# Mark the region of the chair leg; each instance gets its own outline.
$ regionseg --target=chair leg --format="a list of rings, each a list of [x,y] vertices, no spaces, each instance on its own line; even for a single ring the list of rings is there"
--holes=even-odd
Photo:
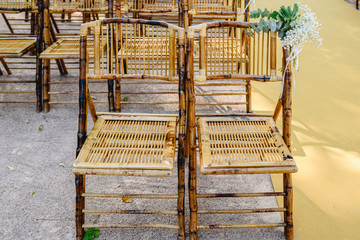
[[[108,79],[108,98],[109,112],[114,112],[115,110],[114,92],[114,80],[110,79],[109,81]]]
[[[292,240],[293,238],[293,192],[292,179],[292,175],[290,174],[284,174],[283,177],[283,185],[285,194],[284,199],[284,206],[286,210],[284,214],[284,221],[286,225],[285,228],[285,236],[287,240]]]
[[[178,211],[178,222],[179,226],[178,239],[181,240],[185,240],[185,159],[184,152],[180,153],[180,152],[177,154],[182,154],[182,156],[178,158],[178,201],[177,205]],[[184,137],[181,137],[183,139],[182,143],[185,140]],[[183,146],[179,146],[179,148],[183,148]],[[179,138],[179,142],[180,142],[180,136]]]
[[[0,58],[0,60],[5,69],[8,74],[9,75],[13,74],[12,73],[10,69],[3,58]]]
[[[43,88],[43,109],[45,112],[49,112],[50,108],[50,103],[49,105],[50,98],[49,94],[50,88],[50,59],[45,59],[43,69],[44,69]]]
[[[121,79],[115,79],[115,112],[121,112]]]
[[[82,240],[84,236],[84,231],[83,227],[82,227],[84,223],[85,217],[83,210],[85,206],[85,199],[82,195],[85,191],[85,175],[83,175],[75,174],[76,197],[76,212],[75,216],[76,226],[76,239],[78,240]]]
[[[190,232],[190,239],[192,240],[196,240],[197,238],[197,200],[196,191],[197,185],[196,187],[197,182],[196,169],[196,163],[195,161],[195,166],[190,166],[190,170],[189,175],[190,175],[189,184],[189,195],[190,201],[189,199],[190,205],[190,224],[189,228]],[[192,157],[190,153],[190,158]],[[191,163],[191,160],[188,161]]]

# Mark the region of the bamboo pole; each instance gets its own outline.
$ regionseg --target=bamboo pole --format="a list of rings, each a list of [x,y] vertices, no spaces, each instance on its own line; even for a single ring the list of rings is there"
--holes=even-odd
[[[44,75],[43,80],[43,109],[47,113],[50,109],[50,104],[49,106],[50,97],[48,93],[50,90],[50,59],[45,59],[44,62],[43,67],[43,71]],[[50,12],[49,8],[50,4],[50,0],[44,0],[44,10],[43,15],[44,13],[44,20],[43,18],[44,24],[44,42],[45,44],[44,49],[45,49],[51,45],[50,26],[50,20],[49,16]]]
[[[44,22],[43,5],[44,1],[43,0],[39,0],[37,1],[38,5],[38,31],[36,49],[36,80],[35,78],[36,84],[36,112],[39,112],[38,113],[42,111],[43,103],[42,89],[43,81],[43,62],[41,58],[40,60],[40,55],[43,50],[44,40]]]
[[[197,204],[196,191],[197,175],[196,146],[196,133],[195,110],[195,94],[193,76],[194,76],[193,69],[193,59],[194,43],[194,39],[193,32],[188,33],[187,58],[187,64],[188,68],[187,77],[188,94],[188,99],[189,103],[188,108],[188,119],[187,126],[188,130],[187,134],[189,134],[188,142],[189,148],[189,182],[190,222],[190,240],[197,240]]]
[[[186,155],[185,150],[186,142],[185,144],[186,134],[186,106],[185,85],[186,77],[185,50],[185,30],[181,30],[183,31],[179,31],[179,43],[178,48],[179,48],[177,60],[178,59],[179,91],[179,123],[178,146],[178,201],[177,205],[178,213],[178,225],[179,223],[178,239],[185,240],[185,163]]]
[[[285,206],[286,210],[284,213],[284,222],[286,223],[285,230],[285,236],[287,240],[292,240],[293,238],[293,230],[294,232],[293,225],[293,193],[292,178],[292,174],[284,174],[283,177],[284,191],[286,194],[284,198],[284,208]]]
[[[83,212],[83,210],[85,207],[85,198],[81,196],[85,191],[85,175],[80,175],[76,174],[75,177],[76,197],[76,211],[75,215],[76,227],[76,239],[78,240],[82,240],[84,235],[84,228],[81,226],[84,224],[85,216]]]
[[[6,13],[1,13],[2,16],[11,34],[14,34],[14,31],[7,18],[5,14]]]

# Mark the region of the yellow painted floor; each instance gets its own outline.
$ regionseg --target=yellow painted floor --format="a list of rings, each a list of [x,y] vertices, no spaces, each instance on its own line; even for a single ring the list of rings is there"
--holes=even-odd
[[[307,4],[317,15],[319,20],[322,24],[321,36],[323,40],[323,45],[317,49],[307,46],[300,55],[300,68],[296,74],[296,84],[293,103],[293,151],[299,170],[293,177],[294,189],[294,205],[295,239],[334,239],[338,240],[347,239],[360,239],[360,71],[360,12],[344,0],[302,0],[302,4]],[[261,83],[254,85],[254,101],[263,103],[253,108],[263,110],[273,107],[275,103],[272,99],[277,96],[279,87],[268,83],[265,88]],[[274,10],[283,5],[293,4],[299,0],[268,0],[264,1],[256,0],[256,8],[267,7]],[[276,181],[280,182],[278,178],[274,177]]]

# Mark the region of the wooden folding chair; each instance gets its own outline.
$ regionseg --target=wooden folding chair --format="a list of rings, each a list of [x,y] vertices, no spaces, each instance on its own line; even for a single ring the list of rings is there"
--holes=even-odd
[[[40,61],[38,56],[41,51],[43,42],[42,35],[42,28],[35,30],[35,25],[42,20],[42,1],[37,2],[33,0],[29,1],[19,0],[12,1],[2,0],[0,2],[0,13],[2,13],[4,20],[12,34],[6,35],[2,35],[0,39],[0,61],[8,74],[11,75],[12,73],[11,69],[30,69],[22,66],[13,66],[14,64],[18,65],[23,64],[32,64],[36,65],[36,70],[41,69]],[[42,110],[42,97],[41,86],[42,82],[41,75],[36,75],[36,79],[28,80],[23,80],[15,79],[17,80],[8,79],[0,81],[1,83],[10,84],[16,84],[35,83],[36,87],[35,92],[27,90],[13,91],[1,91],[0,94],[31,94],[36,93],[36,101],[30,100],[12,99],[0,101],[3,103],[36,103],[36,111],[39,112]],[[23,12],[32,14],[31,28],[31,32],[27,33],[15,33],[8,20],[5,15],[5,13],[17,14]],[[6,62],[5,58],[13,59],[22,57],[30,51],[34,51],[36,48],[36,57],[35,62],[19,61],[13,62]],[[2,71],[0,69],[0,75],[2,75]],[[28,56],[26,58],[34,58]]]
[[[122,9],[126,9],[125,12],[132,13],[132,18],[139,18],[151,20],[158,20],[165,21],[169,23],[178,24],[179,12],[179,1],[175,0],[125,0],[125,7]]]
[[[37,5],[38,5],[36,0],[17,0],[13,1],[9,0],[1,0],[0,3],[0,12],[9,30],[11,35],[21,35],[24,33],[20,33],[19,30],[24,30],[25,25],[26,27],[30,26],[30,31],[28,35],[36,35],[37,19],[38,8]],[[25,13],[25,20],[21,25],[19,21],[18,23],[17,21],[16,28],[10,23],[15,19],[8,19],[6,15],[7,14],[19,14],[21,13]],[[29,22],[28,21],[29,12],[31,15],[31,19],[30,24],[25,22]]]
[[[188,0],[188,5],[189,25],[192,25],[193,19],[198,19],[202,22],[207,21],[211,21],[216,19],[219,20],[229,20],[244,21],[248,21],[249,12],[248,0]]]
[[[187,123],[188,127],[189,171],[190,176],[189,185],[190,209],[190,239],[197,239],[197,229],[259,228],[270,227],[284,227],[286,239],[293,239],[293,201],[292,174],[298,170],[290,152],[291,141],[292,93],[292,76],[291,63],[287,64],[286,60],[289,55],[289,49],[283,49],[283,64],[282,71],[285,71],[282,94],[272,115],[256,114],[238,114],[203,117],[195,111],[194,81],[211,81],[224,79],[245,80],[264,82],[282,81],[282,73],[278,73],[276,66],[277,54],[277,33],[262,33],[250,37],[247,33],[250,27],[248,23],[224,21],[199,25],[190,27],[188,33],[187,58],[188,70],[187,75],[188,95],[189,103]],[[219,193],[206,193],[197,188],[197,168],[196,135],[198,135],[200,174],[211,175],[248,174],[282,174],[284,181],[283,192]],[[274,197],[284,197],[284,206],[276,208],[265,208],[237,209],[214,209],[198,210],[197,200],[207,198]],[[215,224],[198,224],[198,214],[228,214],[267,213],[276,212],[284,213],[284,222],[278,223]],[[193,64],[195,40],[195,35],[199,35],[199,46],[200,64],[197,73]],[[278,130],[275,123],[282,108],[283,119],[282,126],[282,135]]]
[[[68,73],[65,64],[64,59],[79,59],[79,50],[80,48],[79,35],[71,36],[67,38],[63,38],[57,39],[54,32],[52,30],[51,15],[57,13],[72,13],[79,12],[83,14],[83,22],[90,22],[92,14],[105,13],[109,17],[113,17],[113,1],[102,0],[96,1],[90,0],[72,1],[54,0],[50,5],[50,0],[45,0],[44,11],[44,34],[45,50],[41,53],[40,58],[44,60],[43,99],[44,112],[48,112],[50,109],[50,104],[69,103],[67,102],[61,102],[51,101],[50,96],[51,95],[50,86],[51,59],[55,59],[62,75]],[[91,42],[87,48],[91,50]]]
[[[85,228],[129,228],[133,227],[178,229],[178,239],[185,239],[184,216],[184,164],[185,154],[184,150],[185,138],[185,86],[184,81],[185,61],[185,32],[182,28],[163,22],[149,21],[138,19],[106,19],[85,24],[81,28],[80,68],[79,123],[77,156],[73,170],[75,174],[76,192],[76,238],[82,240]],[[96,113],[87,84],[100,79],[115,80],[117,86],[122,79],[139,80],[146,80],[150,84],[159,80],[178,83],[178,92],[179,100],[178,115],[151,115],[127,113]],[[90,175],[108,175],[130,177],[142,176],[149,177],[168,177],[172,175],[175,159],[176,142],[178,142],[177,168],[178,172],[178,194],[91,193],[85,190],[85,176]],[[98,198],[122,198],[177,199],[177,210],[136,210],[114,209],[85,209],[85,201],[87,197]],[[85,223],[85,213],[142,214],[162,214],[178,216],[178,225],[158,224],[117,224],[101,223],[95,224]],[[138,55],[134,55],[129,49],[139,42],[150,40],[167,42],[164,51],[169,54],[160,58],[149,51],[139,50]],[[94,70],[89,69],[87,42],[90,29],[94,34]],[[89,108],[95,125],[87,136],[87,108]],[[144,68],[144,64],[157,65],[161,62],[162,68]],[[101,51],[102,43],[106,41],[106,49]],[[127,69],[123,66],[126,59]],[[172,74],[173,69],[176,73]]]

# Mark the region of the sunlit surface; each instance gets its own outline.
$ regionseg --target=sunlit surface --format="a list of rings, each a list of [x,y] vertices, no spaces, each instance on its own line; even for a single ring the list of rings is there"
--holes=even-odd
[[[323,40],[323,44],[319,49],[315,49],[310,46],[305,47],[300,57],[300,70],[296,74],[296,84],[293,103],[293,151],[299,172],[293,175],[294,190],[294,205],[295,239],[360,239],[360,93],[360,11],[356,11],[354,7],[342,0],[305,0],[301,2],[307,4],[317,15],[322,25],[321,36]],[[274,106],[274,92],[281,86],[254,84],[254,102],[261,102],[261,105],[254,106],[254,109],[265,110]],[[288,5],[298,1],[284,1],[268,0],[266,1],[256,1],[256,7],[262,8],[267,7],[274,10],[278,8],[283,4]],[[276,175],[276,184],[280,180]]]

